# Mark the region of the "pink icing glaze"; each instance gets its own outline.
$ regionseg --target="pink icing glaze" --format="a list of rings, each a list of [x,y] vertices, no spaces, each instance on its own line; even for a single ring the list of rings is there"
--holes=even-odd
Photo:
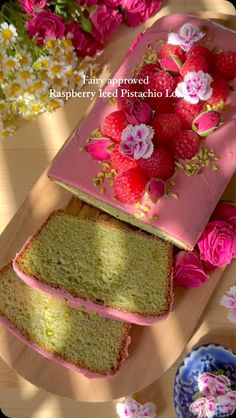
[[[158,321],[166,319],[172,308],[173,300],[173,278],[171,278],[171,286],[169,298],[169,308],[166,314],[161,316],[144,316],[134,313],[129,313],[120,311],[116,309],[94,303],[91,301],[82,299],[74,296],[65,290],[53,288],[53,287],[47,284],[41,282],[40,280],[33,276],[27,275],[21,270],[17,261],[18,259],[24,252],[27,247],[32,241],[33,237],[29,237],[20,251],[16,255],[13,261],[13,268],[18,277],[31,287],[39,291],[47,293],[56,298],[60,300],[67,300],[69,306],[76,309],[83,308],[87,312],[95,312],[100,315],[109,319],[118,320],[129,323],[134,324],[146,326],[152,325]]]
[[[104,375],[96,373],[91,372],[85,369],[80,368],[73,364],[66,361],[54,354],[49,353],[36,344],[29,340],[7,319],[3,316],[0,315],[0,322],[9,332],[15,336],[25,344],[40,354],[48,359],[53,361],[63,366],[76,372],[82,373],[85,377],[90,378],[101,378],[108,377],[110,378],[115,376],[118,374],[110,374]],[[125,346],[123,350],[123,355],[121,361],[121,365],[128,357],[128,347],[131,342],[131,338],[132,337],[128,336]]]
[[[159,217],[156,221],[145,218],[139,220],[138,225],[144,229],[150,225],[165,234],[167,239],[177,239],[181,248],[193,249],[210,216],[234,172],[236,168],[236,155],[235,122],[234,115],[236,106],[232,100],[236,98],[236,90],[230,94],[231,104],[224,113],[225,124],[206,139],[206,144],[209,148],[213,148],[220,159],[217,163],[219,170],[215,173],[209,168],[205,169],[202,174],[192,177],[188,177],[181,171],[175,174],[173,178],[177,184],[172,191],[179,194],[179,198],[176,200],[169,196],[156,205],[152,203],[149,217],[157,213]],[[61,153],[55,158],[48,172],[50,178],[70,186],[99,201],[109,205],[107,211],[114,207],[119,210],[121,219],[123,212],[132,216],[137,211],[133,206],[124,204],[113,199],[113,190],[107,190],[106,195],[100,195],[98,187],[93,186],[92,179],[101,170],[98,162],[92,160],[90,154],[78,151],[85,143],[91,131],[99,126],[103,118],[109,113],[115,110],[114,106],[109,105],[107,99],[99,98],[92,110],[81,126],[74,134]],[[116,74],[114,78],[122,78],[130,76],[132,68],[138,64],[146,51],[147,44],[154,44],[158,38],[167,39],[167,34],[170,29],[176,32],[185,22],[191,22],[197,25],[207,25],[209,29],[206,36],[213,36],[214,44],[226,50],[236,43],[236,33],[206,20],[183,14],[173,14],[158,20],[145,34],[139,41],[134,50],[129,54]],[[106,90],[111,90],[113,86],[107,86]],[[99,203],[93,203],[99,207]]]

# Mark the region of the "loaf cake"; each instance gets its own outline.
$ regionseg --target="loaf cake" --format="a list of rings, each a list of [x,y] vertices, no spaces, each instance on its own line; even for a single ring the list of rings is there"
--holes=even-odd
[[[60,301],[47,294],[38,291],[27,285],[17,277],[10,264],[0,271],[0,322],[13,334],[29,346],[44,356],[68,368],[82,373],[88,377],[102,377],[116,374],[122,363],[128,356],[129,335],[130,325],[117,321],[107,319],[94,314],[90,314],[83,311],[70,308],[65,301]]]
[[[199,238],[225,188],[236,168],[236,130],[234,114],[236,109],[235,71],[236,67],[236,52],[228,50],[236,45],[236,33],[207,20],[183,14],[172,14],[159,20],[139,38],[130,50],[123,64],[104,90],[103,96],[98,98],[92,110],[82,124],[75,132],[52,163],[48,173],[50,178],[77,195],[83,200],[123,220],[173,243],[180,248],[192,250]],[[120,80],[125,82],[117,87]]]
[[[86,220],[67,214],[62,211],[54,211],[34,237],[30,238],[16,256],[13,262],[14,269],[18,276],[30,286],[43,290],[60,299],[66,299],[71,307],[80,308],[81,306],[88,311],[95,312],[106,317],[147,326],[166,317],[170,310],[172,299],[172,245],[142,231],[138,231],[131,227],[121,228],[103,221],[96,221]]]

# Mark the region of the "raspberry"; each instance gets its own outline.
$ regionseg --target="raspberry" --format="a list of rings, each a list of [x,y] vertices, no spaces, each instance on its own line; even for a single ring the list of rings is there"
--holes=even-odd
[[[174,97],[149,97],[145,99],[145,103],[146,102],[151,106],[152,110],[156,111],[158,114],[167,113],[171,113],[173,110]]]
[[[156,116],[152,122],[152,128],[153,126],[155,132],[154,135],[153,142],[157,144],[161,142],[168,142],[174,135],[180,131],[181,127],[181,123],[177,115],[175,114],[168,113],[164,114],[161,114]]]
[[[225,101],[227,98],[229,94],[229,87],[227,82],[224,77],[223,77],[219,74],[218,74],[213,77],[214,78],[212,84],[211,82],[211,86],[213,90],[212,96],[206,101],[211,105],[216,105],[220,103],[221,101]]]
[[[111,158],[112,168],[113,168],[118,172],[125,171],[131,168],[137,167],[139,165],[138,161],[131,158],[120,153],[119,149],[119,145],[116,145],[113,149],[111,153]]]
[[[163,70],[157,70],[155,71],[149,75],[149,83],[142,86],[145,91],[151,90],[151,91],[160,93],[164,98],[166,95],[167,88],[170,94],[173,90],[174,84],[174,80],[172,76],[168,73]]]
[[[148,76],[149,77],[154,72],[160,68],[158,63],[152,64],[154,63],[150,63],[145,65],[144,65],[140,71],[137,76],[138,79],[144,79]]]
[[[159,147],[156,147],[152,155],[149,159],[140,159],[140,165],[149,178],[160,178],[166,180],[171,177],[174,173],[175,169],[174,159],[171,153],[168,148],[161,144]]]
[[[215,63],[217,71],[218,71],[228,80],[232,80],[235,76],[236,78],[236,52],[232,51],[225,51],[220,53],[215,56]]]
[[[180,120],[184,129],[191,129],[193,119],[200,113],[203,111],[203,105],[202,103],[194,104],[190,104],[183,99],[176,103],[174,110],[175,114],[176,113]]]
[[[165,44],[160,51],[159,58],[162,59],[165,57],[170,56],[174,56],[178,57],[181,61],[183,63],[186,59],[185,55],[181,48],[178,46],[170,44]]]
[[[114,189],[116,198],[120,201],[124,203],[132,204],[136,202],[141,199],[141,198],[144,193],[146,184],[148,180],[147,176],[145,174],[139,167],[136,167],[120,173],[115,177],[114,182]]]
[[[191,158],[198,152],[200,145],[199,136],[192,131],[190,130],[181,130],[172,140],[172,148],[176,157],[183,159],[186,159]]]
[[[191,58],[195,57],[193,58],[203,57],[206,61],[209,67],[211,64],[213,59],[213,55],[211,51],[207,48],[201,45],[195,45],[191,47],[191,48],[188,52],[186,56],[187,56],[187,59]]]
[[[119,110],[113,112],[106,116],[102,123],[101,128],[102,134],[112,139],[116,142],[120,142],[121,140],[121,136],[124,129],[126,128],[127,124],[126,118],[125,114],[123,110]]]
[[[196,72],[200,71],[207,72],[208,70],[208,66],[207,62],[205,58],[201,56],[196,56],[198,57],[192,57],[188,58],[182,66],[180,72],[182,76],[184,76],[189,72]]]

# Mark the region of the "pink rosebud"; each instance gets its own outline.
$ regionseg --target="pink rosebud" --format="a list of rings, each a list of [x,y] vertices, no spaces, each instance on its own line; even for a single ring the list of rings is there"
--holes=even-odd
[[[44,8],[47,2],[47,0],[19,0],[20,4],[24,12],[29,14],[33,14],[38,12]]]
[[[40,44],[43,44],[47,38],[54,39],[61,38],[64,34],[65,27],[62,18],[48,10],[47,11],[43,11],[34,15],[27,23],[27,29],[30,37],[36,37],[36,38]]]
[[[129,26],[135,27],[137,26],[146,20],[153,15],[160,9],[161,5],[161,0],[124,0],[123,2],[123,6],[125,10],[125,23]]]
[[[161,179],[156,178],[152,178],[149,182],[147,186],[147,191],[149,196],[153,202],[156,202],[161,200],[166,194],[166,186],[165,182]]]
[[[85,147],[87,152],[91,155],[93,159],[100,161],[104,161],[110,159],[112,146],[114,145],[112,141],[107,138],[104,137],[100,138],[93,139]]]
[[[221,416],[226,416],[231,417],[234,413],[236,409],[236,391],[229,391],[227,394],[220,396],[216,398],[216,408],[217,414],[219,414]]]
[[[214,414],[216,410],[215,398],[213,397],[201,397],[196,400],[190,405],[189,410],[193,415],[198,417],[199,418],[213,418]]]
[[[181,251],[175,256],[174,271],[174,283],[177,285],[181,285],[192,288],[196,288],[199,287],[208,280],[209,276],[204,272],[201,262],[197,256],[194,252],[189,252]]]
[[[172,74],[178,74],[180,71],[182,64],[181,60],[177,56],[173,55],[168,55],[170,56],[165,56],[161,59],[159,60],[161,68],[166,71],[170,72]]]
[[[95,12],[91,14],[90,18],[93,25],[93,30],[92,34],[97,41],[100,42],[104,42],[109,36],[117,27],[121,22],[122,21],[122,17],[118,10],[114,10],[104,5],[99,5]]]
[[[236,227],[236,204],[220,201],[218,204],[212,215],[211,220],[222,220]]]
[[[198,246],[200,253],[200,258],[215,267],[222,267],[230,263],[236,255],[236,235],[235,230],[233,226],[223,221],[210,221],[207,225],[200,238],[198,242]]]
[[[218,376],[211,373],[206,372],[198,376],[198,384],[199,390],[203,395],[207,396],[211,395],[212,396],[216,396],[225,395],[230,389],[230,385],[231,383],[227,376],[222,375],[218,375]]]
[[[138,99],[132,99],[126,101],[125,113],[128,122],[133,125],[136,125],[140,123],[148,124],[149,123],[151,119],[152,113],[151,107],[147,103],[143,102]]]
[[[71,33],[72,37],[72,41],[75,49],[78,55],[82,57],[89,56],[93,56],[99,51],[102,49],[102,45],[98,42],[89,34],[82,31],[79,25],[75,22],[70,22],[66,23],[65,30],[65,34]]]
[[[208,136],[210,134],[216,130],[221,124],[220,122],[221,118],[220,113],[216,111],[208,111],[204,112],[200,113],[202,114],[197,115],[193,121],[192,126],[193,131],[197,133],[199,136],[204,137]]]

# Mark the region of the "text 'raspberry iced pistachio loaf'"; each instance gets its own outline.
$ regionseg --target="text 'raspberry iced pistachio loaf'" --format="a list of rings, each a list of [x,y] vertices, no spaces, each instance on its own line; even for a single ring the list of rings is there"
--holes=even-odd
[[[123,228],[112,225],[107,222],[83,220],[56,210],[48,219],[33,238],[29,239],[13,261],[13,267],[18,276],[29,285],[48,292],[55,297],[66,299],[71,306],[76,308],[83,307],[88,311],[95,312],[107,317],[147,326],[166,317],[170,310],[172,298],[172,245],[141,231],[135,231],[129,227]]]
[[[79,196],[83,200],[123,220],[161,237],[182,248],[193,249],[208,220],[236,168],[236,128],[234,115],[236,108],[235,78],[236,74],[236,52],[228,50],[236,45],[236,33],[209,21],[182,14],[173,14],[160,19],[137,40],[130,50],[123,64],[100,96],[91,112],[54,160],[49,171],[49,177]]]
[[[29,346],[44,356],[68,368],[82,373],[88,377],[102,377],[116,374],[122,363],[128,356],[129,335],[130,325],[122,322],[107,319],[94,314],[88,314],[83,311],[70,308],[65,301],[60,301],[43,292],[39,292],[26,284],[18,278],[10,265],[0,271],[0,322],[12,333]]]

